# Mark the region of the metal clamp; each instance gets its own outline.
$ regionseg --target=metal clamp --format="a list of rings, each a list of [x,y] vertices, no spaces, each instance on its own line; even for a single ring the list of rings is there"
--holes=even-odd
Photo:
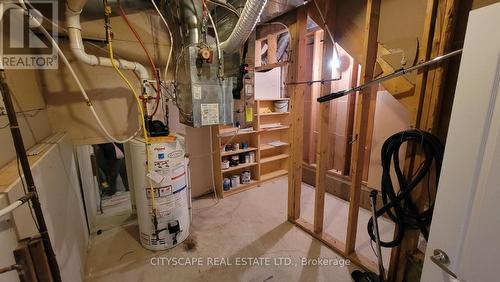
[[[432,256],[430,258],[432,262],[433,262],[444,271],[454,278],[457,279],[459,277],[446,266],[450,263],[450,260],[448,256],[444,251],[439,249],[435,249]]]

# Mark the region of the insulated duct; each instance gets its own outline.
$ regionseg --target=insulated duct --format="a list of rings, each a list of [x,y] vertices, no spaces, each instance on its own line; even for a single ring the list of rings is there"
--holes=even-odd
[[[245,6],[235,27],[229,38],[220,44],[221,49],[226,53],[234,53],[246,41],[256,25],[265,6],[266,6],[267,0],[248,0],[245,5]]]
[[[66,7],[66,21],[71,50],[75,57],[80,61],[93,66],[100,66],[113,67],[110,58],[104,57],[98,57],[94,55],[88,54],[85,51],[81,34],[80,15],[87,1],[88,0],[68,0]],[[115,59],[116,66],[117,64],[120,69],[129,70],[136,72],[142,82],[149,79],[149,74],[145,67],[137,62],[133,62],[121,59]]]

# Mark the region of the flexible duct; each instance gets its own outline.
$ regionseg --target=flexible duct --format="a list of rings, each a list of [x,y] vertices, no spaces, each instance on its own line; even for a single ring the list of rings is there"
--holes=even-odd
[[[242,43],[246,41],[253,30],[268,0],[248,0],[245,5],[245,6],[235,27],[229,38],[220,44],[222,50],[227,53],[232,53],[238,50]]]
[[[105,57],[98,57],[94,55],[88,54],[85,51],[81,34],[80,15],[87,0],[67,0],[66,15],[68,33],[70,44],[70,48],[75,57],[80,61],[93,66],[101,66],[112,67],[112,63],[110,59]],[[118,58],[115,62],[119,67],[121,69],[128,70],[132,70],[137,73],[141,81],[141,82],[149,79],[149,74],[144,66],[136,62],[132,62]]]

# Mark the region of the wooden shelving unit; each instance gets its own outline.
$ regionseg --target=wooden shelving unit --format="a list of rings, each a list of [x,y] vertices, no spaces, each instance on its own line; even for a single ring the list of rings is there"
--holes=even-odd
[[[253,129],[239,129],[228,126],[212,126],[212,149],[214,153],[214,176],[217,195],[222,198],[242,192],[258,186],[263,182],[288,174],[290,141],[289,143],[290,116],[290,112],[278,112],[274,111],[274,102],[281,100],[290,100],[287,98],[277,99],[255,100]],[[256,162],[252,163],[245,163],[226,169],[222,169],[222,158],[249,152],[255,152],[256,156]],[[250,171],[252,179],[250,183],[242,184],[235,188],[231,188],[228,192],[223,190],[223,178],[229,178],[244,171]],[[249,143],[249,148],[233,151],[223,151],[221,147],[227,143],[229,144],[238,143]],[[278,144],[270,145],[273,142],[281,142]],[[273,127],[266,127],[266,126],[273,125]]]

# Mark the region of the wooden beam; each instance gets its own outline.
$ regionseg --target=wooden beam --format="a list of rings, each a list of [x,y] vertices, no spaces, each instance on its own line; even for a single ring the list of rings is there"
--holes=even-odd
[[[317,116],[317,122],[318,134],[316,146],[316,164],[315,187],[314,224],[314,232],[319,233],[323,231],[326,182],[326,177],[328,169],[328,161],[330,152],[329,147],[329,132],[330,110],[330,102],[319,104],[319,112]],[[323,34],[322,64],[321,79],[328,79],[332,78],[333,74],[332,68],[329,62],[334,52],[334,45],[326,31]],[[334,23],[336,8],[334,2],[329,1],[324,4],[325,18]],[[331,93],[331,82],[322,83],[321,90],[321,96]],[[320,39],[315,35],[315,46],[320,44]],[[315,97],[312,103],[316,103]]]
[[[369,122],[370,118],[373,121],[376,92],[376,88],[372,87],[363,90],[358,96],[358,106],[356,116],[356,129],[357,141],[354,143],[353,158],[351,173],[352,182],[350,192],[350,201],[346,242],[346,254],[349,255],[355,252],[356,235],[357,230],[362,178],[366,152],[365,148],[367,144],[368,132],[365,128]],[[362,74],[361,83],[365,83],[372,80],[377,57],[377,39],[380,9],[380,0],[368,0],[367,5],[364,36],[364,57],[362,65]]]
[[[347,176],[350,175],[351,160],[352,152],[352,145],[351,143],[354,138],[354,122],[356,110],[356,97],[353,95],[347,95],[347,103],[346,124],[344,136],[346,136],[345,141],[345,154],[343,171],[343,175]],[[353,86],[357,85],[358,81],[359,72],[358,63],[354,58],[353,60],[353,64],[350,85]]]
[[[435,129],[438,122],[439,111],[442,98],[441,94],[446,74],[447,61],[440,63],[432,69],[430,71],[429,76],[433,76],[432,83],[428,80],[427,82],[421,118],[418,123],[419,128],[435,133]],[[459,4],[459,0],[447,0],[443,9],[439,10],[440,15],[443,19],[442,26],[436,26],[436,33],[434,38],[434,42],[439,45],[436,56],[441,56],[451,51],[451,47],[456,20],[456,16]]]
[[[260,40],[256,40],[255,43],[255,49],[254,47],[255,53],[255,62],[254,67],[257,68],[261,66],[262,66],[262,54],[261,56],[262,48],[262,41]]]
[[[271,34],[267,36],[267,43],[268,47],[267,54],[267,64],[272,64],[277,63],[278,59],[277,61],[277,37],[275,34]]]
[[[287,92],[290,93],[291,103],[291,122],[292,126],[290,132],[291,151],[288,185],[288,220],[293,221],[300,217],[300,202],[302,178],[303,137],[304,109],[304,101],[305,85],[290,85]],[[301,5],[296,12],[296,21],[289,26],[291,37],[290,43],[292,48],[291,60],[288,69],[288,82],[299,81],[304,81],[306,77],[305,71],[306,59],[307,8]]]
[[[311,99],[310,111],[311,115],[309,127],[310,129],[308,133],[309,144],[308,157],[308,162],[311,163],[316,162],[316,150],[313,150],[315,142],[315,131],[318,120],[315,117],[315,113],[317,113],[319,105],[316,100],[321,94],[321,84],[316,83],[311,86],[311,94],[310,101]],[[319,30],[314,33],[313,59],[312,76],[312,80],[321,80],[322,75],[323,55],[323,42],[324,34],[323,30]]]
[[[301,218],[294,222],[297,226],[315,238],[340,255],[354,263],[358,266],[367,271],[376,272],[378,271],[378,267],[372,259],[362,255],[354,253],[350,255],[344,254],[345,247],[344,243],[336,239],[332,236],[328,234],[323,232],[317,233],[313,231],[313,225]]]
[[[437,0],[427,0],[427,5],[423,31],[419,52],[418,62],[422,63],[431,58],[432,44],[437,8]],[[420,115],[423,102],[424,91],[428,73],[426,68],[418,71],[417,75],[415,88],[413,96],[416,100],[417,109],[411,117],[411,126],[416,127],[418,114]],[[400,258],[400,254],[405,253],[405,251],[401,252],[401,247],[396,247],[391,250],[391,256],[388,268],[388,277],[389,281],[393,281],[398,273],[398,267],[400,260],[406,260],[406,258]],[[407,158],[409,161],[405,162],[404,175],[408,175],[412,170],[411,166],[414,160],[415,149],[410,147],[407,152]],[[399,275],[404,274],[404,268],[400,273]]]
[[[290,26],[295,23],[298,17],[298,13],[299,9],[301,9],[303,5],[302,5],[287,12],[277,17],[272,19],[268,22],[261,24],[257,25],[256,30],[256,39],[264,39],[267,35],[272,34],[278,34],[282,33],[286,31],[282,25],[272,24],[267,23],[279,22],[285,24],[286,26]]]
[[[212,159],[213,165],[213,174],[214,180],[215,190],[217,194],[216,196],[221,199],[224,197],[223,192],[223,179],[221,171],[222,171],[221,162],[221,152],[219,134],[220,133],[218,124],[211,126],[212,149],[211,149],[214,154]]]
[[[419,61],[422,62],[431,58],[445,54],[450,50],[455,23],[455,16],[458,6],[458,0],[428,0],[424,30],[421,47]],[[426,68],[418,73],[415,93],[418,103],[418,107],[417,114],[412,117],[412,125],[420,129],[433,132],[438,121],[437,114],[439,109],[442,93],[442,87],[445,77],[446,63],[442,63],[428,70]],[[389,272],[389,278],[395,281],[404,281],[408,256],[413,254],[417,248],[419,237],[419,231],[411,230],[405,233],[405,236],[400,246],[392,251]],[[418,163],[422,162],[423,156],[413,147],[408,150],[407,156],[409,156],[408,160],[405,164],[405,176],[412,175]],[[423,205],[425,201],[422,191],[427,188],[428,183],[424,181],[416,190],[415,197],[419,205]]]

